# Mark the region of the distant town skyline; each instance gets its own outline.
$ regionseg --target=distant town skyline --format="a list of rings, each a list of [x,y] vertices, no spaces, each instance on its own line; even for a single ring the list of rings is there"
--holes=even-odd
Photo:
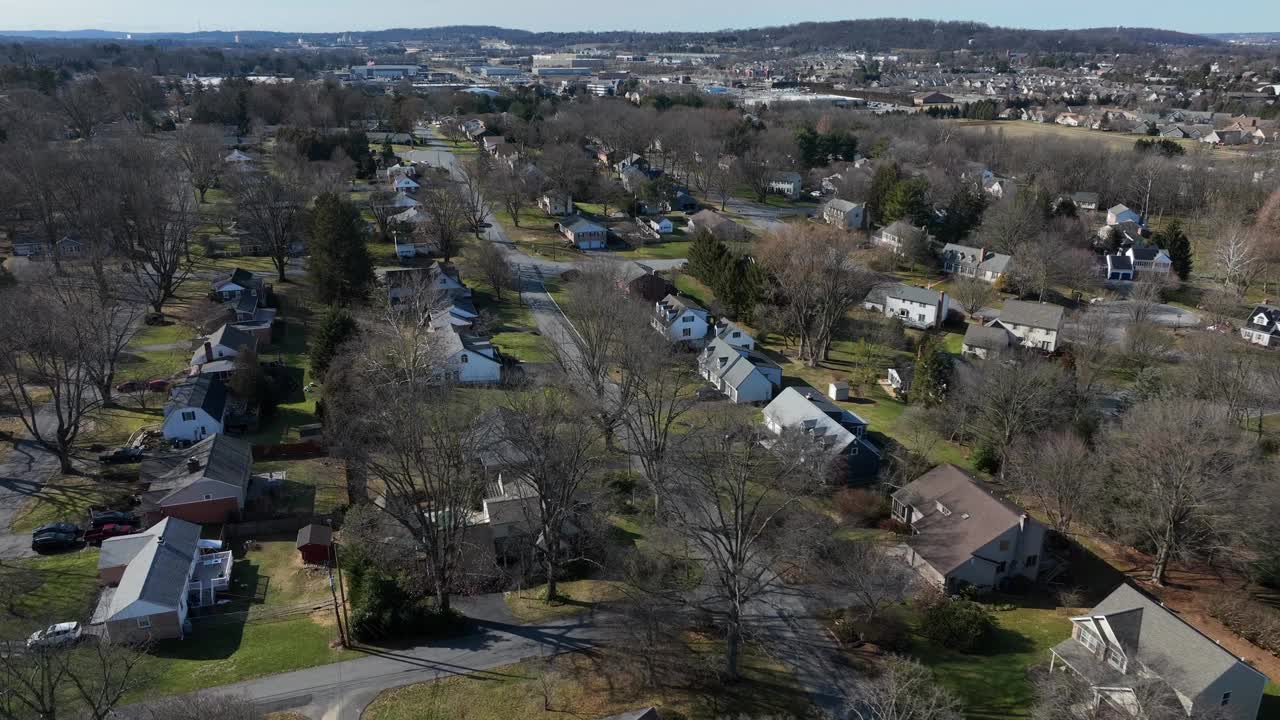
[[[193,32],[197,30],[311,32],[369,31],[397,27],[430,27],[446,25],[492,25],[536,31],[615,30],[664,31],[706,31],[888,16],[944,20],[967,20],[1008,27],[1044,29],[1122,26],[1153,27],[1192,33],[1280,31],[1280,2],[1255,0],[1235,4],[1233,13],[1205,13],[1203,3],[1175,0],[1163,3],[1158,16],[1143,6],[1094,0],[1077,0],[1071,3],[1033,3],[998,0],[958,3],[953,0],[900,0],[890,5],[857,1],[797,13],[796,7],[767,0],[716,0],[693,4],[680,0],[653,0],[643,3],[600,3],[583,0],[557,0],[553,3],[533,3],[499,0],[485,5],[480,13],[474,5],[434,2],[405,6],[392,13],[371,13],[367,4],[341,0],[226,0],[216,3],[175,3],[152,0],[64,0],[58,3],[31,3],[26,0],[0,0],[0,30],[39,30],[62,31],[97,29],[118,32]]]

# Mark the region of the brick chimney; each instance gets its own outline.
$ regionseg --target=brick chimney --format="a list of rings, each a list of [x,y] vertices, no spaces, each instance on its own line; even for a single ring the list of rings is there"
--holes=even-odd
[[[205,340],[204,344],[205,358],[206,363],[214,361],[212,345],[210,341]]]

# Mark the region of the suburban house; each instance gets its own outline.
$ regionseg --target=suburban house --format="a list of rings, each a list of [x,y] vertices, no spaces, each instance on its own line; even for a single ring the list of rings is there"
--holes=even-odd
[[[426,268],[407,268],[386,270],[382,274],[382,279],[386,289],[389,304],[394,307],[419,301],[441,304],[449,300],[463,300],[471,296],[471,291],[461,280],[455,267],[451,264],[437,262]]]
[[[935,91],[928,91],[915,94],[912,98],[913,104],[919,106],[927,105],[948,104],[955,102],[954,98],[943,93]]]
[[[880,312],[889,317],[893,317],[910,326],[924,329],[938,327],[945,323],[949,310],[949,299],[945,292],[900,283],[874,288],[864,301],[864,308]]]
[[[1073,671],[1092,686],[1094,708],[1103,702],[1131,717],[1147,717],[1143,704],[1159,703],[1181,708],[1190,717],[1222,716],[1234,720],[1253,720],[1258,716],[1267,677],[1177,616],[1163,605],[1127,583],[1121,585],[1086,614],[1071,618],[1071,637],[1052,648],[1049,669]]]
[[[699,373],[705,380],[735,403],[760,403],[769,401],[782,382],[782,372],[779,366],[758,353],[732,345],[728,342],[718,337],[711,341],[698,357]]]
[[[452,323],[448,316],[439,316],[432,319],[430,336],[439,343],[434,348],[452,381],[461,384],[497,384],[501,382],[504,363],[503,357],[492,343],[481,337],[462,334]]]
[[[669,279],[657,274],[652,267],[633,261],[627,261],[622,265],[620,277],[618,281],[620,288],[625,292],[646,302],[656,303],[676,291]]]
[[[827,202],[823,209],[822,216],[824,221],[830,225],[854,231],[863,227],[865,219],[865,203],[855,203],[837,198]]]
[[[264,290],[264,284],[262,280],[249,271],[237,268],[229,274],[219,277],[211,282],[212,291],[220,302],[238,302],[244,293],[254,293],[261,296]]]
[[[768,186],[769,192],[780,194],[790,199],[796,199],[802,194],[802,178],[799,173],[791,172],[782,172],[774,175],[769,179]]]
[[[409,194],[413,194],[420,188],[420,184],[406,175],[401,175],[392,182],[392,187],[395,191]]]
[[[944,271],[954,274],[979,279],[989,283],[995,283],[1008,272],[1012,260],[1011,256],[986,250],[985,248],[976,248],[948,242],[943,249],[942,258]]]
[[[655,218],[650,218],[645,221],[648,227],[660,235],[670,234],[674,231],[674,227],[670,219],[660,216]]]
[[[235,149],[224,158],[224,162],[240,165],[246,164],[252,162],[252,158],[250,156],[238,149]]]
[[[1089,211],[1096,211],[1099,206],[1100,197],[1098,193],[1092,192],[1072,192],[1069,197],[1077,209]]]
[[[556,228],[566,239],[570,244],[581,250],[598,249],[604,249],[607,245],[607,229],[580,216],[574,216],[556,223]]]
[[[902,254],[909,245],[925,238],[926,234],[923,229],[915,227],[903,220],[898,220],[874,233],[871,239],[873,245],[889,249],[896,254]]]
[[[997,325],[969,324],[962,341],[962,355],[986,359],[1007,349],[1013,344],[1014,339],[1008,331]]]
[[[1245,324],[1241,327],[1240,332],[1242,338],[1251,343],[1270,348],[1280,347],[1280,307],[1263,304],[1255,307]]]
[[[755,341],[753,337],[739,326],[731,321],[721,318],[714,323],[713,333],[715,337],[726,342],[731,346],[740,349],[750,351],[755,350]]]
[[[1006,302],[998,317],[988,325],[1001,327],[1015,337],[1022,346],[1050,352],[1056,351],[1062,327],[1064,310],[1060,305],[1011,300]]]
[[[1130,255],[1117,253],[1105,255],[1105,264],[1103,269],[1106,275],[1106,280],[1119,281],[1132,281],[1134,278],[1134,266]]]
[[[252,352],[257,350],[257,338],[254,334],[240,330],[229,324],[224,324],[213,333],[201,340],[199,345],[192,355],[190,365],[194,367],[217,360],[235,359],[242,352]]]
[[[633,194],[637,194],[649,180],[649,175],[639,165],[628,165],[620,171],[620,181],[624,189],[628,192]]]
[[[187,620],[189,608],[210,605],[216,602],[217,592],[228,589],[232,562],[232,551],[201,554],[201,526],[178,519],[166,518],[141,533],[104,539],[98,562],[99,582],[104,586],[91,621],[92,625],[101,625],[110,641],[123,643],[182,638],[189,627]]]
[[[893,390],[894,397],[901,399],[908,396],[914,375],[914,366],[910,363],[900,363],[887,369],[886,380],[888,384]]]
[[[837,405],[826,397],[812,390],[786,387],[763,410],[764,425],[772,433],[780,436],[786,433],[798,433],[819,444],[827,451],[833,453],[837,465],[830,469],[832,478],[847,482],[874,478],[878,472],[881,460],[881,451],[866,438],[868,423],[857,415]]]
[[[208,437],[185,449],[145,459],[140,465],[139,476],[146,489],[140,494],[141,502],[140,510],[151,523],[165,516],[200,524],[214,524],[227,522],[243,509],[249,490],[252,462],[252,451],[248,443],[224,434],[216,434]]]
[[[652,327],[664,336],[669,341],[697,345],[702,345],[711,327],[708,311],[693,302],[673,295],[668,295],[655,304],[654,316],[651,321]]]
[[[575,208],[571,194],[559,191],[551,191],[540,196],[538,202],[538,207],[544,211],[548,216],[564,216],[573,214]]]
[[[1039,574],[1045,528],[1021,508],[996,496],[981,483],[953,465],[945,464],[932,469],[894,493],[892,497],[892,516],[910,528],[910,536],[905,547],[905,559],[927,580],[949,591],[971,586],[981,590],[995,590],[1006,580],[1019,576],[1034,581]]]
[[[1129,257],[1132,263],[1135,276],[1148,273],[1167,277],[1172,270],[1172,260],[1165,250],[1157,247],[1135,245],[1129,247],[1125,254]]]
[[[1107,210],[1107,225],[1112,226],[1126,222],[1130,222],[1141,225],[1141,218],[1139,214],[1121,203]]]
[[[744,241],[750,236],[750,232],[743,226],[713,210],[703,209],[688,217],[687,232],[691,235],[701,230],[705,230],[718,239],[725,242]]]
[[[227,388],[223,381],[208,373],[178,384],[172,388],[169,402],[165,406],[161,432],[167,440],[176,441],[196,442],[209,436],[222,433],[224,420],[227,413]]]

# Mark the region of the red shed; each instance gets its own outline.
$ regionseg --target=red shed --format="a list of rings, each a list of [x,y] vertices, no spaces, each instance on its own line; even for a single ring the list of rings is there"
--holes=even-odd
[[[305,564],[328,565],[332,557],[332,529],[328,526],[317,524],[311,524],[304,527],[298,532],[296,545]]]

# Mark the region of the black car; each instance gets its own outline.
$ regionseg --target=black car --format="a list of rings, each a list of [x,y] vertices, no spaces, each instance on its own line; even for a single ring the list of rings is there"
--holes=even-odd
[[[41,535],[51,533],[69,534],[75,536],[82,534],[82,529],[78,526],[74,524],[65,522],[49,523],[39,527],[33,531],[33,536]]]
[[[138,518],[135,514],[123,511],[104,510],[91,512],[91,528],[98,529],[109,524],[123,524],[138,525]]]
[[[106,464],[128,464],[141,462],[144,457],[144,451],[140,448],[118,448],[109,452],[99,455],[99,462]]]
[[[43,552],[63,550],[74,548],[79,545],[79,541],[76,535],[69,533],[51,532],[33,536],[31,546],[32,549],[38,552]]]

